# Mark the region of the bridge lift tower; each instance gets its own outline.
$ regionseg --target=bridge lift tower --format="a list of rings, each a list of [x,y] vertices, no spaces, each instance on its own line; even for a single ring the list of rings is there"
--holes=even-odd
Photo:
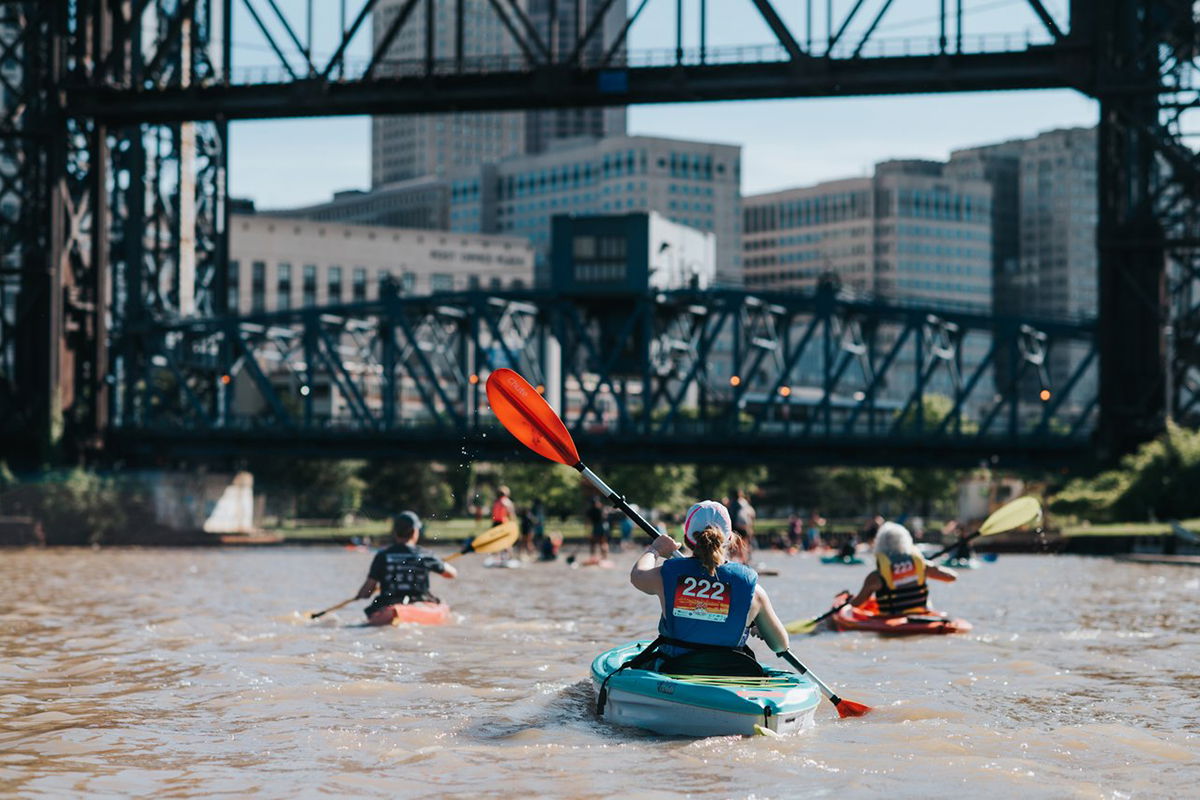
[[[894,10],[891,0],[830,1],[824,36],[813,36],[813,0],[799,4],[810,24],[790,25],[770,0],[745,0],[744,14],[757,14],[773,37],[770,46],[729,51],[710,46],[705,0],[698,4],[699,38],[684,35],[682,0],[676,0],[675,50],[665,59],[640,59],[625,40],[650,0],[633,4],[624,30],[600,52],[592,45],[614,0],[603,0],[569,32],[543,37],[517,0],[489,0],[487,7],[509,31],[519,54],[506,58],[478,58],[463,52],[463,0],[405,0],[372,42],[370,60],[352,64],[348,54],[380,0],[354,0],[332,55],[320,60],[297,34],[296,6],[311,14],[314,0],[0,0],[0,453],[30,462],[72,457],[103,444],[114,393],[145,378],[138,361],[148,357],[119,334],[138,325],[226,315],[228,123],[232,120],[331,115],[568,108],[651,103],[1069,87],[1099,100],[1099,253],[1100,453],[1118,454],[1162,429],[1167,415],[1196,415],[1200,356],[1200,162],[1186,140],[1199,101],[1197,13],[1186,0],[1070,0],[1068,19],[1056,18],[1040,0],[1013,0],[1040,22],[1039,41],[973,47],[962,22],[972,0],[939,0],[938,38],[926,51],[891,53],[875,32]],[[277,70],[235,75],[232,44],[257,35],[277,58]],[[406,31],[424,37],[424,57],[400,64],[384,57],[396,36]],[[435,3],[456,4],[454,31],[438,32]],[[438,40],[455,42],[445,54],[434,51]]]

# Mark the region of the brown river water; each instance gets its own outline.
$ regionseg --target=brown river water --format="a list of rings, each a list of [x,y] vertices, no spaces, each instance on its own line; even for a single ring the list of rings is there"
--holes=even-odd
[[[331,548],[287,548],[263,550],[0,551],[0,797],[87,797],[667,797],[760,798],[823,797],[1120,798],[1200,796],[1200,570],[1071,557],[1005,555],[951,585],[934,585],[934,604],[972,621],[976,630],[964,636],[897,640],[850,632],[793,639],[793,652],[844,696],[877,707],[867,718],[842,720],[824,703],[814,729],[786,738],[673,739],[613,726],[593,716],[588,666],[595,653],[629,639],[649,638],[657,618],[656,602],[629,587],[626,569],[634,554],[616,554],[617,569],[571,569],[561,562],[510,570],[484,569],[478,555],[461,558],[458,581],[432,580],[456,613],[456,624],[440,628],[362,628],[357,604],[312,622],[301,615],[351,596],[364,576],[371,554]],[[855,587],[867,567],[822,565],[815,558],[768,553],[761,559],[782,574],[762,579],[785,621],[821,612],[838,589]]]

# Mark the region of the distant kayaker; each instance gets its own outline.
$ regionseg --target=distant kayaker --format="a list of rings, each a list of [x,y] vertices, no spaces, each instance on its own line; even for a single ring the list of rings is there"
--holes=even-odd
[[[954,536],[959,536],[958,540],[954,548],[950,553],[949,560],[965,562],[970,561],[974,554],[969,540],[966,536],[959,533],[959,526],[956,520],[951,520],[944,524],[941,531],[942,537],[942,541]]]
[[[379,596],[363,611],[369,616],[391,605],[422,601],[439,602],[429,591],[429,574],[433,572],[447,578],[454,578],[457,574],[455,568],[416,545],[422,527],[418,515],[411,511],[404,511],[392,517],[392,533],[395,540],[392,545],[377,552],[370,566],[367,578],[357,593],[357,599],[366,599],[379,590]]]
[[[839,555],[843,560],[848,560],[856,557],[857,543],[855,535],[852,531],[846,535],[841,544]]]
[[[878,529],[874,546],[877,568],[867,575],[859,592],[849,603],[853,606],[860,606],[874,596],[883,615],[895,615],[928,610],[928,578],[951,583],[958,578],[953,570],[927,563],[913,542],[912,536],[904,526],[894,522],[884,522]]]
[[[752,624],[774,653],[783,652],[789,645],[787,632],[773,609],[766,591],[757,584],[757,573],[747,565],[727,561],[733,532],[729,512],[720,502],[704,501],[693,506],[685,518],[683,539],[694,555],[684,558],[669,558],[680,547],[670,536],[660,535],[634,564],[630,577],[632,585],[641,591],[659,597],[662,614],[655,651],[665,660],[695,655],[735,661],[748,651],[745,645]],[[700,669],[694,662],[685,668]]]

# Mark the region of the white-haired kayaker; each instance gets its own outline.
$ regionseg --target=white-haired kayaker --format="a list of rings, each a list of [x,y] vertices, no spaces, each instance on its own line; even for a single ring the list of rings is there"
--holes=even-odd
[[[358,591],[357,599],[367,599],[378,589],[380,594],[364,611],[368,618],[392,605],[423,601],[439,602],[431,593],[429,585],[429,573],[435,573],[447,578],[457,577],[456,569],[417,545],[422,525],[418,515],[410,510],[392,516],[393,544],[377,552],[370,566],[367,579]]]
[[[644,593],[659,597],[662,614],[655,650],[660,658],[669,659],[712,653],[715,657],[692,660],[720,663],[725,655],[749,654],[745,644],[752,624],[774,653],[788,648],[788,634],[773,608],[766,592],[757,582],[757,573],[747,565],[728,561],[728,552],[733,532],[728,510],[716,501],[704,501],[691,507],[684,521],[684,540],[693,555],[683,558],[669,558],[680,547],[670,536],[660,535],[634,564],[630,577],[632,585]],[[698,669],[693,662],[688,668]]]
[[[867,575],[858,594],[849,601],[852,606],[860,606],[874,596],[882,615],[896,615],[928,611],[928,578],[951,583],[958,579],[954,570],[927,563],[914,544],[911,534],[904,526],[894,522],[883,522],[876,533],[874,547],[877,568]]]

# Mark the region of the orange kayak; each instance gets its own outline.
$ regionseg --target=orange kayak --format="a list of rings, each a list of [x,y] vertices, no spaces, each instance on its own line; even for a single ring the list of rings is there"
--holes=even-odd
[[[831,619],[832,628],[839,631],[866,631],[889,635],[935,635],[969,632],[973,626],[966,620],[949,618],[945,613],[930,610],[904,615],[881,615],[874,597],[860,607],[847,606],[839,610]]]
[[[395,604],[382,607],[368,616],[367,624],[376,626],[397,625],[408,623],[427,625],[442,625],[450,621],[450,607],[444,603],[423,601],[404,604]]]

